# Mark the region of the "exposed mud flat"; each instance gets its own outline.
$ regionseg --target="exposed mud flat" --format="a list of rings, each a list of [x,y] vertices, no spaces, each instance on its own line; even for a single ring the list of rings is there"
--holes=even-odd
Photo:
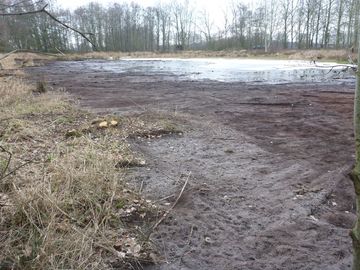
[[[311,84],[253,85],[237,82],[222,82],[207,80],[179,80],[179,75],[125,71],[119,74],[108,70],[88,69],[83,66],[64,62],[28,69],[35,79],[44,79],[54,85],[64,87],[78,99],[82,105],[100,112],[108,111],[124,114],[153,110],[161,110],[175,117],[185,132],[182,136],[164,136],[160,138],[132,140],[134,148],[142,152],[147,162],[147,166],[130,170],[131,184],[140,187],[149,198],[156,200],[171,196],[160,203],[167,207],[179,192],[185,180],[189,177],[189,183],[183,195],[168,219],[160,225],[152,237],[163,256],[163,262],[155,266],[143,266],[149,269],[292,269],[331,270],[350,269],[351,259],[351,240],[348,234],[354,220],[354,213],[352,184],[347,176],[353,163],[352,109],[354,84],[350,82],[335,84]]]

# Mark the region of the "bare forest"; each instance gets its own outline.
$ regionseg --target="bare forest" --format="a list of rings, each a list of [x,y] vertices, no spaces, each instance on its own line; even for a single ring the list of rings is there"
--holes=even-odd
[[[44,8],[45,4],[51,4],[46,8],[62,22],[82,32],[96,45],[96,49],[103,51],[161,51],[166,52],[176,50],[190,49],[213,50],[238,49],[259,49],[267,51],[282,49],[355,48],[358,43],[359,7],[356,0],[263,0],[247,5],[235,0],[223,8],[223,25],[218,25],[207,10],[200,10],[192,5],[191,1],[176,0],[169,4],[160,4],[150,7],[143,7],[134,3],[116,3],[105,6],[95,2],[78,8],[73,11],[59,8],[56,1],[24,1],[2,0],[0,6],[2,15],[31,13],[25,16],[0,16],[0,49],[4,50],[23,49],[28,49],[40,51],[87,51],[93,48],[82,36],[69,30],[42,12],[35,12]]]
[[[152,6],[142,5],[142,1],[119,0],[109,4],[100,1],[65,10],[59,0],[0,0],[0,269],[59,269],[234,270],[360,270],[360,85],[359,58],[360,0],[226,0],[217,17],[211,7],[202,8],[199,0],[159,1]]]

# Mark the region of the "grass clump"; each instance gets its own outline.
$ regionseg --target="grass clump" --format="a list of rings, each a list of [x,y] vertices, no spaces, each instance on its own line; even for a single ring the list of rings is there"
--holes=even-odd
[[[34,89],[33,91],[37,93],[46,93],[48,89],[48,87],[45,81],[41,80],[42,81],[38,81],[36,87],[35,91]]]
[[[131,151],[126,139],[132,131],[123,127],[130,120],[115,120],[121,124],[98,129],[97,122],[92,124],[93,115],[79,110],[69,103],[68,98],[64,92],[50,91],[40,94],[34,93],[33,88],[18,79],[2,80],[0,83],[0,145],[12,155],[10,160],[8,152],[0,151],[0,269],[103,269],[116,268],[125,269],[144,261],[151,261],[154,255],[148,240],[148,235],[141,232],[147,231],[158,212],[155,206],[127,188],[124,180],[126,171],[120,164],[124,164],[124,160],[143,162],[138,156]],[[74,136],[67,136],[72,129]]]

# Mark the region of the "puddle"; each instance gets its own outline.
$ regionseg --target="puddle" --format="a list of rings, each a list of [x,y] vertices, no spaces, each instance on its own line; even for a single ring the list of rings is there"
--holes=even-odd
[[[86,61],[81,63],[85,69],[90,69],[94,71],[110,72],[119,74],[123,73],[142,76],[146,75],[153,76],[161,76],[161,79],[174,80],[174,76],[179,80],[193,80],[197,81],[204,80],[211,80],[225,82],[239,82],[269,84],[309,82],[351,82],[355,80],[355,76],[349,72],[342,72],[344,67],[340,67],[332,68],[337,63],[323,63],[315,64],[308,61],[282,60],[237,59],[172,59],[125,59],[113,61]]]

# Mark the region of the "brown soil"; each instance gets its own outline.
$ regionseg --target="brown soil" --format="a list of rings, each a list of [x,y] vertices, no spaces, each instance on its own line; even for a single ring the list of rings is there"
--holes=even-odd
[[[351,259],[351,240],[348,234],[354,220],[354,198],[352,185],[347,175],[353,164],[352,110],[354,85],[292,85],[249,85],[238,83],[231,83],[164,80],[159,76],[142,74],[113,74],[71,69],[71,65],[65,63],[60,65],[50,65],[29,70],[35,80],[44,78],[56,85],[64,87],[79,100],[82,105],[99,112],[108,111],[125,114],[148,110],[159,110],[167,112],[177,120],[184,133],[180,135],[132,139],[133,147],[143,153],[147,163],[145,167],[131,169],[128,176],[132,185],[141,186],[145,195],[167,207],[173,202],[187,177],[191,178],[182,198],[169,216],[151,236],[163,256],[163,261],[157,265],[144,267],[150,269],[307,269],[311,270],[350,269]]]

